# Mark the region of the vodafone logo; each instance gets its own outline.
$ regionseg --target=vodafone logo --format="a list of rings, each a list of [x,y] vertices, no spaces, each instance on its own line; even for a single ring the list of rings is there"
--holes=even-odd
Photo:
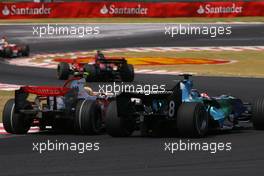
[[[16,15],[44,15],[48,14],[47,15],[51,13],[51,8],[46,8],[43,3],[41,6],[41,7],[32,8],[28,7],[17,7],[16,5],[12,5],[8,7],[6,4],[2,10],[2,14],[3,16]]]
[[[103,15],[108,15],[106,14],[115,15],[130,15],[128,14],[135,15],[147,15],[148,11],[148,8],[141,7],[141,5],[139,4],[135,7],[116,7],[115,5],[111,4],[111,6],[110,4],[108,8],[105,4],[100,10],[100,13]]]
[[[5,6],[2,11],[2,13],[4,16],[8,16],[10,13],[10,11],[8,7],[6,6]]]
[[[242,13],[243,7],[241,6],[236,6],[234,3],[230,6],[212,6],[211,4],[207,4],[203,6],[201,4],[197,10],[197,13],[200,14],[217,14],[234,13]]]

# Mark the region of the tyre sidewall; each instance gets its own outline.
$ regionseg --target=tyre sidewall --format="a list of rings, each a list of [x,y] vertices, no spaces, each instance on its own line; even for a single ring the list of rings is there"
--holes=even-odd
[[[11,58],[13,53],[12,49],[9,47],[5,48],[4,49],[4,56],[7,58]]]
[[[100,108],[96,103],[96,101],[86,100],[81,100],[77,103],[75,117],[75,123],[74,121],[75,127],[75,129],[77,133],[88,134],[100,134],[102,125],[101,127],[99,123],[99,128],[96,124],[96,123],[98,119],[98,123],[102,122],[102,118]]]
[[[23,134],[27,133],[30,128],[31,122],[30,120],[26,120],[24,116],[20,114],[15,113],[14,110],[15,106],[15,102],[14,99],[10,99],[6,104],[3,111],[3,123],[5,130],[9,133],[19,134]]]
[[[85,72],[87,72],[89,74],[86,79],[88,81],[92,81],[96,80],[97,72],[95,65],[85,64],[84,68]]]
[[[203,104],[201,103],[183,103],[180,107],[177,113],[177,128],[180,135],[187,137],[201,137],[205,136],[208,130],[208,114]],[[201,121],[203,125],[201,127]]]
[[[57,69],[57,75],[58,79],[63,80],[67,80],[69,78],[70,72],[70,67],[68,63],[62,62],[58,64]]]
[[[264,97],[262,97],[258,98],[253,104],[252,109],[252,121],[253,125],[256,130],[264,130]]]

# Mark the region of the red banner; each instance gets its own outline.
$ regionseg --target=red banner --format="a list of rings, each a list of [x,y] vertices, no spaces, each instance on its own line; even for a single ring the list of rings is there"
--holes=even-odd
[[[104,17],[227,17],[250,16],[264,16],[264,1],[262,2],[189,2],[166,2],[154,3],[148,2],[144,3],[130,2],[69,2],[47,3],[0,3],[0,18],[3,19],[35,18],[81,18]]]

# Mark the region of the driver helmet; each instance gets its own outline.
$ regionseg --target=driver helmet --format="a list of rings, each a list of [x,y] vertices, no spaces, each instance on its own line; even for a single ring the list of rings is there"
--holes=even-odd
[[[206,93],[201,93],[200,96],[207,99],[210,99],[210,96]]]

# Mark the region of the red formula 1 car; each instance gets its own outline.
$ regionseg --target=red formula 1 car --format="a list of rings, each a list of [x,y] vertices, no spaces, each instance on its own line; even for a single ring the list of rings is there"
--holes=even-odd
[[[7,101],[3,111],[3,124],[6,131],[13,134],[23,134],[27,133],[31,126],[39,126],[41,130],[47,130],[46,127],[51,126],[53,131],[62,133],[67,132],[75,132],[85,134],[98,134],[104,131],[104,122],[105,110],[109,103],[108,97],[104,95],[93,95],[87,92],[86,87],[84,85],[86,82],[84,78],[74,78],[67,81],[63,87],[32,86],[24,86],[15,91],[15,98]],[[29,96],[29,94],[33,94],[34,96]]]
[[[30,49],[28,45],[24,45],[10,44],[3,44],[5,45],[0,45],[0,55],[1,57],[10,58],[14,57],[29,56],[30,52]]]
[[[63,80],[65,80],[69,78],[69,76],[74,74],[75,73],[82,75],[85,75],[87,81],[113,81],[118,80],[126,82],[130,82],[134,80],[134,69],[133,65],[127,63],[126,59],[125,58],[121,58],[111,57],[105,58],[103,54],[99,53],[100,54],[93,57],[82,59],[57,59],[57,61],[61,63],[59,63],[57,69],[57,75],[58,79]],[[87,62],[88,59],[91,62]]]

